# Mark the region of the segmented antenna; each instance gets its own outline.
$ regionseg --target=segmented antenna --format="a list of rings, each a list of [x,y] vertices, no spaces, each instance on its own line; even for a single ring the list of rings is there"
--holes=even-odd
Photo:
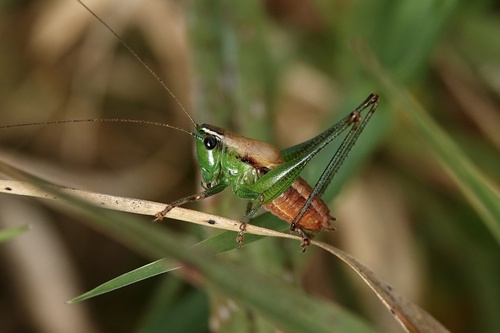
[[[124,47],[139,61],[142,65],[161,85],[165,90],[173,99],[179,106],[190,120],[195,128],[199,127],[194,120],[189,114],[185,108],[180,102],[176,96],[168,87],[164,82],[149,66],[118,34],[105,22],[86,5],[80,0],[76,0],[92,15],[111,32]],[[166,126],[169,127],[173,126]]]
[[[135,123],[165,127],[178,130],[187,133],[192,136],[195,136],[195,134],[181,128],[164,123],[153,121],[142,120],[132,119],[110,118],[96,118],[94,119],[82,119],[64,120],[60,120],[40,122],[29,123],[8,125],[4,125],[0,126],[0,129],[4,129],[13,128],[34,126],[45,125],[66,124],[73,123],[96,122],[118,122]]]

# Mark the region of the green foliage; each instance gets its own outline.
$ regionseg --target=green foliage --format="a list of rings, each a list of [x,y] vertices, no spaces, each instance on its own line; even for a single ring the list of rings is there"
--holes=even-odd
[[[17,227],[13,227],[0,230],[0,243],[5,242],[27,231],[28,231],[29,227],[27,226],[19,226]]]

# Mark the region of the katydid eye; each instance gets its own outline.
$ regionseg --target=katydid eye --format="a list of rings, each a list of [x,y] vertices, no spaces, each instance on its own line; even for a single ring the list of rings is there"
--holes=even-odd
[[[207,136],[204,140],[203,142],[205,147],[207,150],[211,150],[215,148],[217,144],[217,139],[213,136]]]

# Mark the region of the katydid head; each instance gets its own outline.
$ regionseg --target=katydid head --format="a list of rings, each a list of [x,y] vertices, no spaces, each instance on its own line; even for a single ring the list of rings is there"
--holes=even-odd
[[[215,126],[203,124],[201,126],[197,125],[197,131],[194,135],[196,139],[196,148],[198,161],[203,180],[204,185],[208,188],[212,187],[217,181],[221,172],[221,160],[223,152],[223,130]]]

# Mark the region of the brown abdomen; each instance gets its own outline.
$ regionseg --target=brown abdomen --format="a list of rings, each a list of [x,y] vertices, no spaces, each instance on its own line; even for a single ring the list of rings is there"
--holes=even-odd
[[[295,181],[285,192],[271,202],[264,205],[265,208],[278,217],[290,223],[292,223],[295,217],[298,215],[312,191],[312,187],[303,179],[299,177]],[[315,197],[308,208],[304,215],[299,221],[297,227],[307,230],[318,232],[323,229],[327,229],[331,230],[329,222],[335,219],[330,215],[329,209],[323,200],[319,197]]]

